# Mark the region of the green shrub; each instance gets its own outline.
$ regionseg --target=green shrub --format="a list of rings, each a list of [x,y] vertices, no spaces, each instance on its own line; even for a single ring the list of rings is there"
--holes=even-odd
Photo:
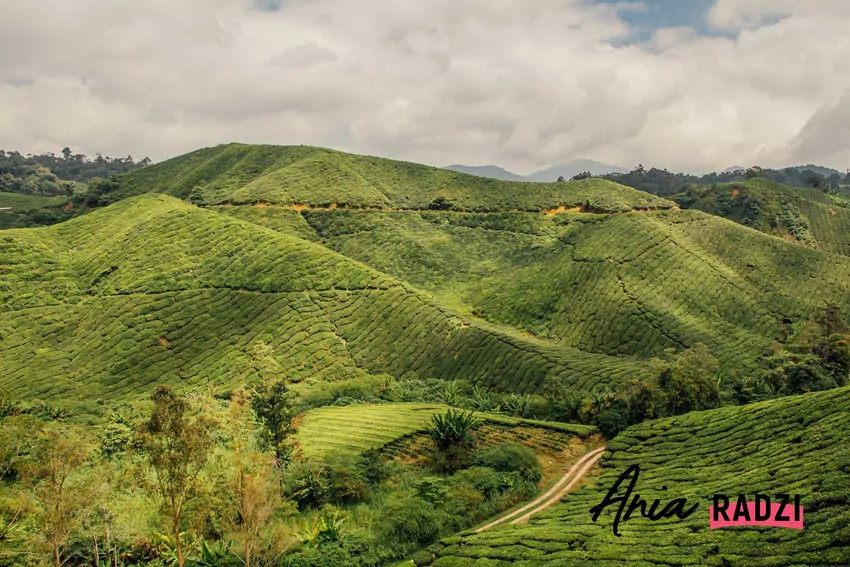
[[[326,471],[328,482],[327,501],[337,504],[352,504],[365,500],[368,493],[368,484],[361,468],[351,461],[340,460],[326,463]]]
[[[465,470],[460,471],[451,477],[454,483],[465,483],[471,485],[487,499],[494,497],[506,489],[510,487],[510,482],[507,476],[487,467],[476,466]]]
[[[326,469],[322,466],[309,460],[292,462],[286,469],[283,480],[288,494],[298,505],[301,510],[310,507],[318,507],[328,502],[330,485]]]
[[[523,408],[522,417],[530,419],[546,419],[552,411],[551,403],[544,397],[537,395],[528,396]]]
[[[379,451],[376,449],[370,449],[361,454],[358,466],[366,482],[372,485],[379,484],[388,478],[390,474],[390,468]]]
[[[433,415],[427,431],[436,446],[436,452],[434,462],[438,469],[445,471],[455,471],[467,465],[474,447],[474,439],[472,435],[472,428],[478,423],[472,412],[450,409],[444,414],[437,414]]]
[[[426,550],[420,550],[412,555],[411,559],[416,567],[425,567],[432,564],[434,560],[434,555],[430,552]]]
[[[599,415],[597,424],[601,432],[608,438],[612,438],[629,425],[627,416],[621,409],[604,409]]]
[[[428,476],[420,479],[415,483],[415,487],[418,497],[436,506],[440,506],[445,503],[449,495],[449,488],[444,477],[434,477]]]
[[[442,518],[433,505],[419,498],[413,497],[392,500],[383,507],[378,515],[381,519],[379,529],[383,538],[389,542],[395,542],[403,544],[416,544],[422,546],[432,543],[439,537],[442,527]]]
[[[502,472],[515,472],[529,482],[538,483],[542,477],[542,466],[531,449],[521,444],[508,442],[489,447],[478,452],[474,457],[474,465],[485,467]]]

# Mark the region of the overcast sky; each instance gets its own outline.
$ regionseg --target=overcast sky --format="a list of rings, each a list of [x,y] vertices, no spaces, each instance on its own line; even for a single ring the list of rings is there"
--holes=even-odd
[[[641,163],[681,171],[709,171],[736,165],[773,166],[813,162],[843,169],[850,167],[850,5],[847,0],[648,0],[641,2],[574,0],[144,0],[5,0],[0,19],[0,148],[32,153],[59,152],[65,144],[79,152],[164,159],[196,148],[228,142],[316,145],[443,166],[452,163],[497,164],[522,174],[574,158],[592,159],[629,168]]]

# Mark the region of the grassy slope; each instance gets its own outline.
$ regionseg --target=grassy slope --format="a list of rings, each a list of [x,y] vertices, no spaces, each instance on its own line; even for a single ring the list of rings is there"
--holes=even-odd
[[[196,151],[125,175],[113,199],[154,191],[187,198],[196,186],[200,189],[207,204],[264,202],[280,204],[329,205],[406,209],[424,209],[441,196],[461,210],[538,210],[563,206],[589,206],[609,211],[624,211],[636,208],[668,208],[675,205],[670,201],[604,180],[589,180],[571,183],[524,183],[493,180],[407,162],[348,154],[327,149],[304,146],[264,146],[230,144]]]
[[[587,386],[644,374],[647,368],[635,361],[593,354],[525,337],[517,332],[458,315],[401,282],[313,243],[198,208],[164,195],[144,195],[56,226],[0,232],[0,348],[0,386],[15,396],[75,400],[95,405],[113,398],[142,396],[158,380],[187,385],[239,383],[257,365],[255,345],[261,341],[270,346],[279,374],[293,380],[333,380],[367,372],[427,378],[462,379],[510,390],[534,392],[550,381]]]
[[[850,255],[850,201],[843,197],[828,195],[819,189],[790,187],[764,179],[753,179],[742,182],[718,184],[714,186],[697,188],[674,198],[682,204],[741,223],[767,233],[808,244],[822,251],[846,255]],[[805,224],[799,225],[795,231],[795,216],[803,219]]]
[[[800,566],[850,564],[850,452],[845,441],[850,433],[850,387],[739,407],[731,407],[645,423],[628,429],[609,444],[601,475],[587,486],[567,496],[564,502],[531,519],[528,525],[497,528],[483,534],[449,538],[435,565],[446,567],[526,567],[595,565],[618,566],[685,565]],[[805,511],[804,531],[769,528],[736,528],[717,530],[708,529],[708,507],[715,492],[735,498],[742,492],[752,501],[756,492],[771,495],[782,493],[800,494]],[[652,522],[638,516],[619,524],[620,538],[612,534],[614,506],[593,524],[588,511],[602,500],[619,475],[632,463],[642,467],[636,491],[648,502],[660,497],[662,505],[677,497],[686,497],[689,504],[699,503],[699,509],[686,520],[668,519]]]
[[[611,215],[508,213],[481,214],[429,211],[394,211],[308,210],[301,213],[306,225],[297,222],[285,208],[227,207],[215,209],[248,218],[262,214],[270,227],[280,215],[289,220],[280,230],[307,233],[332,249],[431,292],[457,310],[478,314],[495,323],[512,326],[561,344],[611,355],[656,356],[666,348],[680,348],[702,340],[733,370],[748,366],[782,334],[782,320],[804,318],[827,299],[846,306],[850,300],[850,262],[846,258],[817,252],[696,211],[668,211]]]
[[[0,210],[0,230],[10,228],[16,228],[30,226],[29,221],[33,213],[38,213],[42,211],[60,210],[63,205],[68,202],[68,197],[58,196],[48,197],[37,195],[27,195],[15,193],[0,192],[0,209],[11,207],[11,210]]]
[[[309,410],[302,418],[296,436],[304,455],[314,457],[359,453],[372,448],[378,448],[406,436],[424,430],[434,414],[444,412],[449,406],[435,404],[396,403],[392,404],[369,404],[345,406],[330,406]],[[482,421],[512,426],[525,425],[575,434],[584,437],[594,432],[596,428],[586,425],[545,422],[481,413],[476,414]]]

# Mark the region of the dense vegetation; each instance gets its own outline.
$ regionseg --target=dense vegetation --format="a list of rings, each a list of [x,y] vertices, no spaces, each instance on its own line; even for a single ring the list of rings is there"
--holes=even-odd
[[[733,182],[690,187],[668,200],[600,178],[541,184],[496,181],[423,166],[314,148],[230,145],[202,150],[116,176],[90,177],[74,155],[48,158],[78,186],[54,196],[45,170],[34,174],[27,192],[0,193],[1,217],[0,254],[0,546],[0,565],[111,563],[174,566],[376,567],[410,556],[419,565],[602,564],[846,564],[845,460],[838,438],[845,433],[850,369],[850,256],[847,249],[847,208],[825,180],[811,189],[781,186],[754,169]],[[815,501],[803,542],[750,529],[728,538],[694,522],[626,523],[623,540],[582,516],[624,465],[646,463],[646,477],[703,499],[712,490],[794,488]],[[567,464],[604,441],[611,451],[599,480],[530,524],[434,542],[531,498]],[[136,167],[126,160],[103,160],[98,167]],[[694,538],[689,549],[673,546],[684,534]]]
[[[312,210],[301,212],[310,227],[298,226],[301,233],[311,228],[326,246],[431,292],[456,309],[504,325],[509,325],[539,338],[591,352],[645,358],[662,355],[667,348],[681,349],[701,342],[708,345],[726,373],[746,372],[758,365],[773,343],[784,336],[785,322],[805,320],[826,301],[841,305],[847,315],[846,275],[850,267],[845,258],[834,257],[759,234],[696,211],[673,211],[607,215],[506,213],[472,214],[445,212]]]
[[[647,422],[628,429],[609,443],[601,474],[588,486],[567,496],[562,503],[532,518],[526,526],[503,526],[481,534],[450,537],[431,550],[439,557],[432,564],[442,567],[492,567],[504,565],[523,567],[598,565],[738,565],[757,566],[780,565],[847,565],[850,555],[850,452],[845,441],[850,433],[850,388],[832,390],[738,407],[691,413],[678,418]],[[708,507],[715,492],[734,498],[743,493],[752,501],[755,494],[800,494],[805,516],[804,531],[758,527],[708,530]],[[677,497],[686,498],[689,506],[699,502],[698,510],[685,520],[670,518],[652,522],[637,514],[617,527],[621,537],[614,536],[612,528],[616,506],[609,507],[594,524],[588,511],[600,502],[618,477],[632,464],[641,466],[636,490],[648,503],[657,498],[664,504]]]
[[[165,196],[145,196],[125,201],[65,223],[46,228],[6,231],[0,237],[2,261],[0,339],[4,355],[0,361],[0,385],[17,398],[61,400],[97,414],[108,399],[143,397],[155,383],[237,385],[258,369],[294,382],[313,383],[387,373],[399,378],[462,379],[503,390],[532,393],[548,385],[609,383],[645,372],[640,361],[592,353],[523,336],[508,327],[497,327],[455,313],[403,283],[315,244],[207,211]]]
[[[342,566],[376,566],[400,558],[451,533],[470,526],[536,494],[544,470],[535,451],[521,443],[492,442],[480,435],[477,419],[466,429],[468,462],[446,473],[434,463],[450,445],[434,444],[417,465],[403,464],[373,449],[324,456],[276,455],[268,443],[276,428],[301,429],[292,422],[300,399],[279,382],[258,382],[255,389],[241,389],[225,401],[199,391],[183,396],[166,386],[155,387],[149,405],[116,407],[105,420],[89,427],[70,426],[61,416],[44,415],[22,404],[3,404],[0,422],[0,565],[50,564],[56,567],[94,563],[211,566],[314,566],[331,564]],[[584,450],[585,442],[563,431],[558,434],[572,440],[554,458],[571,459]],[[444,414],[426,413],[436,429],[455,420],[451,409]],[[400,419],[421,406],[386,406]],[[556,424],[545,424],[561,431],[570,428]],[[523,421],[524,432],[536,427]],[[298,431],[312,441],[311,433]]]
[[[39,155],[23,155],[16,151],[8,151],[0,150],[0,192],[4,192],[46,196],[69,196],[83,187],[88,182],[96,178],[105,179],[128,172],[151,163],[148,157],[136,163],[130,155],[125,158],[111,158],[97,154],[92,160],[84,154],[75,154],[66,146],[59,157],[51,153]]]
[[[131,156],[124,158],[109,158],[99,154],[92,160],[83,154],[75,154],[66,146],[60,158],[51,153],[34,156],[30,155],[24,156],[18,152],[0,150],[0,229],[45,226],[68,220],[89,210],[84,205],[90,206],[99,204],[101,192],[110,186],[110,178],[152,163],[148,157],[136,163]]]
[[[779,170],[756,167],[744,168],[718,173],[714,172],[700,176],[671,172],[653,167],[648,170],[641,166],[627,173],[610,173],[598,177],[606,179],[656,195],[668,197],[681,193],[693,185],[711,185],[717,183],[741,182],[749,179],[762,178],[784,185],[801,188],[814,188],[827,193],[841,192],[850,193],[850,171],[843,175],[835,170],[810,165],[785,168]],[[590,177],[589,174],[580,177]]]
[[[692,187],[674,198],[682,207],[697,209],[732,220],[760,231],[778,236],[831,253],[850,255],[850,200],[842,196],[833,195],[816,188],[793,188],[761,178],[754,178],[741,182],[716,184],[700,187]]]

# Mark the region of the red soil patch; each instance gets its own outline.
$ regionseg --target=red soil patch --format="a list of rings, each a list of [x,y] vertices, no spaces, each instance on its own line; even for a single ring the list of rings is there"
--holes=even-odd
[[[553,215],[561,213],[579,213],[583,212],[583,207],[579,206],[568,208],[564,205],[555,208],[545,209],[541,211],[547,215]]]

